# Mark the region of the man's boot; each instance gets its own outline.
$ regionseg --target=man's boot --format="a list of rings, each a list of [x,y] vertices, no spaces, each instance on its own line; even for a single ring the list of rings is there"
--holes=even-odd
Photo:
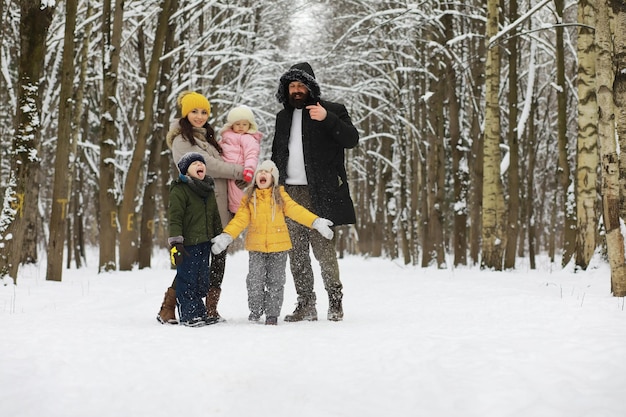
[[[315,305],[315,296],[312,297],[307,298],[298,297],[298,302],[296,308],[292,314],[285,316],[284,320],[288,322],[297,322],[305,320],[310,321],[317,321],[317,313]]]
[[[209,287],[208,293],[206,299],[207,316],[212,319],[216,319],[216,321],[225,321],[219,314],[217,310],[217,306],[221,293],[221,288],[215,287]]]
[[[158,321],[163,324],[178,324],[175,313],[176,307],[176,294],[175,289],[170,287],[165,293],[164,299],[160,310],[157,316]]]
[[[340,321],[343,319],[342,296],[342,292],[337,293],[329,294],[329,308],[328,312],[327,319],[331,321]]]

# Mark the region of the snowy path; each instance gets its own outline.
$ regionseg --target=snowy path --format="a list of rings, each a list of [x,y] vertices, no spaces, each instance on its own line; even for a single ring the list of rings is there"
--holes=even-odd
[[[316,281],[320,322],[286,323],[281,318],[277,327],[248,323],[245,286],[247,253],[241,252],[229,257],[220,310],[228,322],[198,329],[159,325],[155,319],[163,293],[173,277],[165,256],[150,270],[97,275],[94,268],[65,271],[63,283],[45,282],[45,274],[35,267],[24,268],[17,286],[0,286],[0,416],[24,417],[177,416],[367,417],[371,416],[486,417],[622,417],[626,409],[626,317],[623,300],[609,295],[609,271],[606,265],[584,273],[521,270],[505,273],[486,272],[471,268],[445,271],[407,267],[385,260],[350,257],[340,261],[345,290],[345,321],[336,323],[326,321],[327,300],[319,277]],[[289,273],[282,315],[292,312],[295,295]]]

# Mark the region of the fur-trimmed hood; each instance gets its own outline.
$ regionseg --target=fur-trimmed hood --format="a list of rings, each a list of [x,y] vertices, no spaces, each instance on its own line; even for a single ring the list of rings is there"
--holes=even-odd
[[[321,91],[311,66],[307,62],[303,62],[294,65],[285,73],[281,76],[277,93],[275,95],[278,101],[286,107],[290,107],[288,98],[289,92],[288,87],[290,82],[297,81],[301,82],[309,89],[310,101],[311,103],[315,103],[319,101],[321,97]]]
[[[179,119],[174,119],[176,120],[172,120],[170,124],[169,129],[166,135],[166,143],[169,149],[173,148],[172,147],[173,139],[181,133],[179,122]]]
[[[179,123],[180,119],[176,119],[171,121],[170,125],[169,130],[166,135],[166,143],[169,149],[172,149],[173,141],[177,136],[181,135],[181,129]],[[194,127],[193,130],[194,137],[203,142],[206,142],[205,136],[206,134],[206,129],[201,127]]]

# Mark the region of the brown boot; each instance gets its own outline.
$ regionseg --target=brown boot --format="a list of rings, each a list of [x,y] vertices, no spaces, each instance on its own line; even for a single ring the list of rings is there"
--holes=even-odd
[[[219,320],[217,321],[225,321],[219,314],[217,310],[217,306],[221,293],[221,288],[215,287],[210,287],[206,298],[206,302],[207,314],[209,318],[214,318]]]
[[[317,311],[315,305],[315,298],[306,298],[298,297],[298,300],[296,308],[293,313],[284,317],[284,321],[291,322],[297,322],[305,320],[308,321],[317,321]]]
[[[163,324],[178,324],[175,313],[176,307],[176,293],[174,288],[169,287],[165,293],[164,299],[160,310],[157,316],[158,321]]]

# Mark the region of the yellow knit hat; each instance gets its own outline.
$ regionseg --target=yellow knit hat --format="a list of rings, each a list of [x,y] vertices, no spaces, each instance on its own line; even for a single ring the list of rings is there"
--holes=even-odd
[[[181,113],[182,117],[186,117],[190,111],[197,108],[200,109],[205,109],[210,116],[211,106],[207,98],[201,94],[191,91],[183,91],[178,97],[177,102],[181,109]]]

